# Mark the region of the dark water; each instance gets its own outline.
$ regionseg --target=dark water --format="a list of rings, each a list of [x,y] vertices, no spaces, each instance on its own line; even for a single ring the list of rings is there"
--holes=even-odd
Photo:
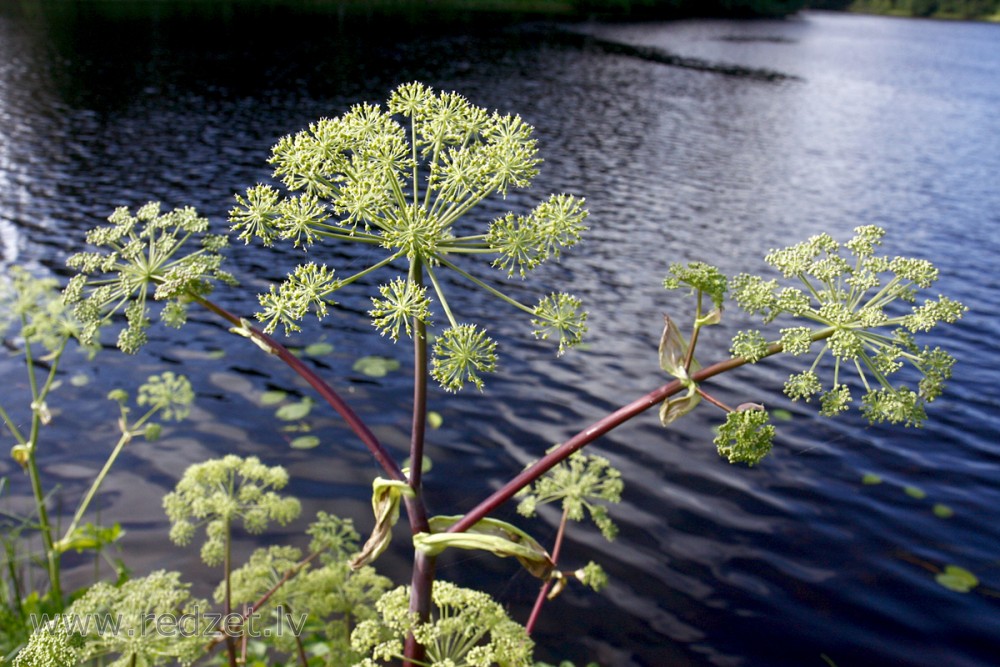
[[[530,340],[528,323],[454,285],[458,310],[490,322],[503,347],[502,370],[483,395],[431,396],[445,423],[430,437],[428,495],[433,513],[465,510],[553,443],[662,382],[655,350],[664,311],[681,316],[684,301],[657,286],[671,261],[706,260],[731,272],[760,269],[765,251],[825,230],[845,239],[856,224],[876,223],[889,229],[888,252],[934,258],[943,270],[938,288],[973,308],[963,323],[929,343],[948,346],[959,359],[955,379],[922,431],[866,426],[854,415],[831,422],[778,398],[782,369],[757,368],[724,379],[718,392],[735,401],[763,400],[792,412],[773,455],[753,471],[729,466],[713,452],[707,407],[665,432],[651,413],[594,446],[623,470],[628,488],[615,516],[622,533],[611,546],[593,531],[571,532],[565,563],[603,562],[612,579],[603,595],[571,591],[552,604],[538,632],[541,658],[594,659],[606,665],[825,665],[980,666],[996,664],[1000,649],[1000,445],[998,441],[998,224],[1000,220],[1000,26],[882,19],[814,13],[784,22],[697,22],[581,27],[604,38],[663,49],[692,58],[781,72],[796,77],[775,82],[676,68],[572,45],[526,30],[465,31],[396,30],[377,21],[344,31],[334,18],[299,21],[276,12],[256,23],[230,11],[211,16],[164,12],[154,19],[43,16],[5,7],[0,13],[0,253],[5,264],[15,261],[57,272],[88,229],[120,205],[194,205],[223,229],[232,194],[269,176],[265,158],[277,138],[362,100],[381,101],[396,84],[415,79],[463,93],[480,105],[518,113],[535,126],[545,164],[532,192],[507,199],[521,209],[552,190],[585,195],[592,213],[588,240],[538,278],[582,297],[591,311],[589,348],[556,360],[549,347]],[[189,374],[201,398],[192,422],[170,430],[160,443],[131,445],[108,484],[102,516],[127,522],[126,552],[136,568],[191,567],[198,581],[210,581],[193,552],[168,545],[159,499],[189,464],[231,450],[287,465],[309,510],[332,509],[369,527],[369,480],[378,471],[350,433],[321,410],[310,419],[323,444],[310,452],[293,451],[258,399],[267,388],[309,393],[292,374],[233,337],[204,314],[178,335],[156,330],[150,350],[127,362],[109,353],[84,388],[65,385],[42,459],[68,505],[116,438],[106,390],[168,368]],[[408,371],[373,381],[350,370],[360,353],[406,358],[408,349],[375,337],[365,320],[366,293],[356,290],[322,330],[310,327],[297,344],[327,340],[336,350],[316,361],[394,450],[406,448]],[[441,577],[488,586],[522,618],[533,600],[536,585],[504,560],[443,559]],[[239,246],[231,251],[231,268],[250,290],[219,292],[219,301],[240,313],[254,310],[253,291],[288,271],[301,257]],[[950,563],[975,572],[982,584],[967,595],[937,585],[934,573]],[[382,564],[398,581],[406,580],[407,541],[403,532]],[[726,336],[719,332],[703,343],[702,362],[725,353]],[[17,366],[2,362],[5,387],[23,390]],[[338,267],[361,265],[365,258],[323,249]],[[0,475],[14,476],[15,494],[27,494],[27,482],[4,460]],[[557,517],[547,515],[530,530],[551,540]],[[955,510],[950,520],[932,514],[935,502]],[[878,487],[861,484],[866,472],[884,479]],[[913,499],[904,488],[919,487],[927,497]]]

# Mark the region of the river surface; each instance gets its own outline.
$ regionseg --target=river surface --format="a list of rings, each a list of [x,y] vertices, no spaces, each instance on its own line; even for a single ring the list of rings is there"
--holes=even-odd
[[[943,274],[936,288],[972,308],[961,324],[928,339],[958,357],[955,378],[921,430],[867,426],[855,413],[830,421],[780,396],[784,365],[746,369],[712,385],[730,402],[759,401],[790,411],[772,455],[753,470],[729,465],[714,452],[711,429],[718,416],[706,406],[664,431],[652,411],[592,447],[624,471],[624,501],[612,511],[621,533],[610,545],[591,529],[572,530],[564,552],[566,565],[601,561],[612,581],[601,595],[572,589],[549,606],[538,629],[539,659],[594,660],[609,666],[847,666],[987,667],[1000,656],[1000,296],[997,260],[1000,255],[1000,26],[808,13],[787,21],[714,21],[574,26],[595,38],[673,53],[706,67],[680,68],[557,37],[538,27],[479,31],[391,30],[376,22],[342,31],[337,19],[274,13],[255,22],[233,11],[96,19],[86,10],[51,16],[5,4],[0,13],[0,260],[66,276],[63,261],[115,207],[159,200],[169,207],[193,205],[223,230],[233,194],[269,177],[268,150],[278,138],[360,101],[381,102],[394,86],[414,79],[463,94],[479,105],[518,113],[535,126],[544,164],[533,189],[502,204],[523,211],[550,191],[585,195],[591,212],[586,242],[536,273],[540,285],[576,293],[590,309],[589,346],[556,359],[550,346],[531,340],[529,323],[457,284],[451,287],[457,310],[488,323],[502,347],[501,369],[481,395],[433,393],[430,406],[444,418],[429,440],[428,503],[436,514],[467,510],[545,449],[664,381],[655,354],[664,312],[682,319],[687,301],[659,287],[670,261],[708,260],[728,272],[762,271],[765,252],[823,231],[845,240],[855,225],[875,223],[888,229],[887,253],[933,258]],[[115,440],[115,408],[102,397],[114,386],[133,388],[149,374],[169,369],[189,375],[200,398],[191,421],[167,429],[161,442],[131,444],[106,486],[100,519],[125,523],[124,554],[135,569],[186,568],[203,593],[211,579],[194,551],[170,546],[159,502],[188,464],[233,451],[287,466],[308,514],[320,508],[353,517],[363,532],[370,527],[369,493],[377,467],[337,417],[317,408],[307,419],[321,446],[297,451],[260,397],[267,390],[310,393],[293,374],[201,312],[179,333],[154,327],[151,345],[133,360],[107,350],[99,367],[67,361],[67,381],[57,392],[41,458],[57,502],[71,507]],[[405,450],[409,394],[408,348],[377,337],[366,322],[367,292],[358,288],[321,327],[309,326],[291,345],[330,342],[333,352],[313,359],[395,452]],[[537,587],[513,562],[465,556],[442,558],[439,577],[488,587],[523,620]],[[283,277],[302,255],[239,245],[229,250],[229,266],[247,289],[218,292],[224,306],[249,315],[265,282]],[[734,311],[699,347],[702,363],[727,355],[727,336],[749,323]],[[4,404],[24,417],[22,369],[0,360]],[[360,355],[397,357],[403,369],[377,380],[351,370]],[[945,589],[934,578],[947,564],[969,569],[981,583],[965,594]],[[403,530],[380,564],[396,581],[407,581],[408,543]],[[7,458],[0,469],[14,484],[0,507],[23,511],[28,482]],[[318,250],[318,256],[348,270],[367,259],[353,251]],[[529,530],[549,542],[559,517],[545,513]],[[745,75],[713,71],[713,64],[737,65]],[[276,531],[298,542],[299,524]],[[484,224],[502,208],[498,203],[479,216]],[[936,503],[952,509],[950,519],[934,514]]]

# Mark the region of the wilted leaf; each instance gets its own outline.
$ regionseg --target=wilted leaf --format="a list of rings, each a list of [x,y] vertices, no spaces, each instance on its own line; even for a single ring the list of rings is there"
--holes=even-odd
[[[489,551],[499,557],[514,557],[534,576],[546,580],[555,566],[546,550],[527,533],[513,525],[496,519],[484,518],[463,533],[447,533],[446,530],[464,517],[460,516],[437,516],[430,519],[431,533],[418,533],[413,539],[416,548],[433,557],[448,547]]]
[[[373,482],[372,506],[375,518],[375,525],[372,533],[358,554],[350,561],[350,567],[356,570],[372,562],[387,548],[391,538],[391,531],[399,516],[399,506],[403,497],[414,497],[414,492],[406,482],[376,478]]]

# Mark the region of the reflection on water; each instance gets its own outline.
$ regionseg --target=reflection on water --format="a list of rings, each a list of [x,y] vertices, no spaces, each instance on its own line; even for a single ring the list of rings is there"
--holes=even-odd
[[[685,302],[657,286],[670,261],[707,260],[731,272],[760,269],[763,252],[825,229],[842,239],[860,222],[887,226],[891,251],[935,258],[944,270],[939,289],[972,305],[970,316],[943,341],[959,356],[958,377],[922,432],[863,426],[853,418],[830,422],[775,397],[783,369],[754,369],[723,380],[721,391],[737,400],[760,399],[793,412],[774,455],[752,471],[719,461],[709,439],[715,415],[702,409],[668,432],[651,415],[623,428],[595,447],[624,471],[627,484],[614,545],[585,530],[570,535],[566,558],[602,561],[613,580],[602,596],[570,591],[555,602],[538,631],[547,658],[595,659],[609,665],[820,665],[824,654],[839,664],[990,665],[1000,647],[998,548],[997,294],[998,211],[1000,27],[813,14],[785,22],[707,22],[577,27],[598,37],[718,63],[783,72],[796,78],[768,81],[690,70],[550,39],[539,29],[394,36],[377,24],[345,32],[321,18],[290,26],[277,14],[264,25],[236,15],[99,22],[82,13],[71,20],[0,11],[0,250],[4,262],[25,262],[57,272],[88,229],[117,206],[161,200],[168,206],[194,205],[223,229],[232,194],[270,176],[265,160],[275,139],[361,100],[380,101],[395,84],[415,79],[461,92],[480,105],[517,113],[536,126],[545,165],[533,191],[490,207],[477,219],[484,224],[503,207],[529,207],[540,193],[567,191],[588,197],[590,238],[556,265],[539,269],[539,282],[583,297],[591,312],[590,347],[555,361],[548,346],[529,340],[528,324],[491,305],[504,366],[485,394],[431,399],[445,424],[430,437],[429,501],[433,512],[467,508],[546,448],[661,381],[654,351],[664,311],[681,317]],[[156,444],[134,443],[107,489],[102,517],[128,519],[127,552],[138,568],[196,566],[196,554],[169,546],[156,500],[189,464],[232,450],[287,465],[308,508],[341,512],[367,527],[369,483],[377,468],[336,419],[320,411],[310,422],[324,444],[311,452],[294,451],[259,399],[270,388],[307,396],[309,390],[202,313],[179,335],[156,331],[151,351],[127,361],[109,353],[86,387],[58,390],[68,420],[55,419],[43,457],[68,498],[81,491],[80,466],[97,466],[114,440],[112,413],[99,397],[119,383],[131,387],[166,367],[189,374],[201,398],[193,420]],[[361,353],[407,357],[366,325],[367,296],[362,285],[325,324],[304,333],[302,344],[325,338],[335,351],[316,360],[392,449],[406,449],[407,371],[374,382],[350,370]],[[517,614],[532,603],[536,586],[503,560],[442,560],[442,577],[490,585]],[[301,256],[234,246],[230,267],[252,291],[285,274]],[[929,569],[951,563],[971,569],[983,585],[964,597],[937,586]],[[386,573],[405,580],[407,551],[402,538],[384,558]],[[224,291],[218,299],[237,313],[254,309],[254,294]],[[454,284],[458,309],[483,313],[481,301]],[[341,271],[366,258],[321,249]],[[24,392],[16,367],[0,366],[7,387]],[[931,513],[933,503],[948,504],[956,514],[946,521]],[[704,345],[725,351],[725,333],[712,331]],[[860,483],[868,471],[886,480],[873,488]],[[551,539],[557,516],[534,531]],[[924,501],[903,493],[907,485],[924,490]],[[27,492],[10,461],[0,465]],[[733,329],[747,322],[728,314]]]

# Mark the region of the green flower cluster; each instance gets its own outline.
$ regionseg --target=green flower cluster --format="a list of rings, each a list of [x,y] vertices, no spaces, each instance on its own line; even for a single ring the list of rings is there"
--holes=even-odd
[[[312,568],[312,560],[303,558],[301,550],[295,547],[274,545],[254,551],[246,564],[233,572],[231,598],[234,605],[255,604],[267,593],[271,593],[265,607],[255,609],[256,613],[269,612],[275,615],[275,624],[288,624],[287,631],[273,634],[273,643],[278,650],[290,653],[296,649],[296,642],[306,635],[317,633],[322,637],[331,657],[340,665],[362,660],[363,656],[351,649],[350,632],[359,622],[375,618],[375,603],[391,586],[390,580],[377,574],[374,568],[366,566],[353,571],[348,561],[358,547],[358,535],[350,521],[320,512],[316,521],[307,531],[314,537],[309,550],[314,554],[319,553],[321,566]],[[215,592],[216,602],[223,602],[226,587],[222,583]],[[293,616],[307,619],[306,623],[293,628],[289,623]],[[296,576],[287,578],[292,571]]]
[[[619,503],[624,485],[619,471],[604,457],[576,452],[567,459],[554,467],[530,486],[524,488],[517,495],[522,498],[516,510],[525,517],[534,516],[538,506],[558,502],[569,520],[583,521],[587,513],[607,540],[611,541],[616,537],[618,529],[608,515],[607,507],[600,502]]]
[[[270,520],[284,525],[296,518],[301,510],[298,499],[277,494],[288,482],[288,473],[281,466],[268,467],[256,457],[243,458],[233,455],[190,466],[185,472],[173,491],[164,497],[163,504],[171,524],[170,538],[175,544],[183,545],[190,542],[198,526],[205,525],[207,538],[201,549],[201,557],[206,564],[217,565],[223,562],[233,522],[240,518],[247,532],[262,533]]]
[[[373,667],[403,658],[404,640],[410,632],[427,650],[427,664],[454,667],[531,667],[534,646],[524,627],[510,619],[503,607],[485,593],[459,587],[447,581],[436,581],[431,598],[436,611],[429,623],[419,623],[409,608],[409,587],[400,587],[385,594],[376,605],[380,618],[361,622],[352,634],[351,640],[354,651],[371,656],[358,663],[354,667]]]
[[[103,581],[94,584],[61,615],[34,632],[25,648],[20,651],[12,664],[16,667],[65,667],[70,665],[87,664],[99,658],[110,667],[151,666],[171,664],[189,665],[202,655],[205,643],[211,638],[206,615],[207,602],[191,597],[187,585],[181,583],[177,572],[155,571],[148,576],[128,581],[117,587]]]
[[[154,300],[166,302],[158,317],[170,327],[181,327],[186,320],[187,303],[211,292],[213,280],[235,285],[235,279],[220,268],[223,258],[220,252],[228,243],[226,236],[208,234],[209,222],[190,207],[162,213],[160,203],[152,202],[140,208],[133,216],[126,207],[119,208],[109,218],[109,225],[96,228],[87,234],[87,242],[99,249],[72,255],[67,263],[78,272],[64,290],[65,302],[74,306],[73,312],[83,325],[82,340],[86,343],[94,342],[98,328],[120,310],[125,314],[126,327],[119,332],[117,346],[126,353],[135,353],[147,340],[147,330],[151,323],[147,300],[151,291]],[[193,251],[183,246],[195,240],[199,247]]]
[[[809,321],[812,325],[782,328],[778,339],[769,342],[760,331],[740,331],[733,340],[732,354],[753,362],[780,350],[796,356],[808,354],[819,343],[823,343],[809,369],[792,375],[785,386],[785,393],[795,400],[820,397],[821,413],[830,417],[848,409],[854,400],[843,376],[846,369],[854,368],[865,390],[860,410],[871,421],[919,425],[925,420],[925,404],[940,396],[955,360],[941,348],[918,347],[914,337],[942,323],[955,323],[968,309],[960,303],[943,296],[917,304],[917,293],[934,285],[939,271],[927,260],[877,255],[885,231],[875,226],[856,227],[854,237],[842,245],[826,234],[768,254],[765,260],[787,278],[797,278],[801,287],[780,287],[777,281],[742,273],[731,280],[729,286],[739,306],[769,323],[784,314]],[[916,391],[904,385],[894,385],[891,376],[908,364],[921,375]],[[833,383],[824,387],[817,370],[823,358],[833,358]]]
[[[80,323],[65,306],[59,295],[57,279],[51,278],[37,278],[20,266],[13,266],[0,282],[0,337],[4,337],[11,329],[18,329],[20,337],[27,344],[39,344],[50,353],[55,353],[62,348],[70,338],[80,338],[82,330]]]
[[[579,342],[586,328],[579,301],[567,294],[546,295],[536,306],[526,306],[453,263],[456,256],[486,256],[508,277],[521,276],[575,244],[584,230],[584,200],[564,194],[554,195],[526,215],[507,214],[493,221],[484,233],[463,228],[461,219],[485,198],[530,185],[540,163],[532,127],[515,115],[491,114],[455,93],[437,93],[419,82],[399,86],[389,97],[386,110],[372,104],[357,105],[339,118],[318,120],[303,131],[280,139],[269,159],[289,194],[260,183],[238,196],[229,217],[234,229],[245,243],[256,237],[266,246],[282,240],[303,248],[324,241],[364,243],[381,248],[385,255],[372,265],[348,277],[336,278],[331,268],[313,263],[301,265],[281,284],[260,295],[260,319],[269,333],[282,324],[288,334],[300,328],[299,322],[310,312],[323,319],[337,290],[380,268],[396,263],[406,265],[406,273],[382,285],[370,311],[374,327],[394,340],[413,333],[413,323],[431,324],[431,300],[423,283],[426,276],[448,324],[433,350],[432,374],[448,391],[457,391],[467,383],[482,387],[481,374],[495,369],[495,344],[476,324],[458,322],[449,306],[438,272],[445,268],[531,316],[538,338],[558,337],[560,353]],[[408,120],[406,128],[396,118]]]

